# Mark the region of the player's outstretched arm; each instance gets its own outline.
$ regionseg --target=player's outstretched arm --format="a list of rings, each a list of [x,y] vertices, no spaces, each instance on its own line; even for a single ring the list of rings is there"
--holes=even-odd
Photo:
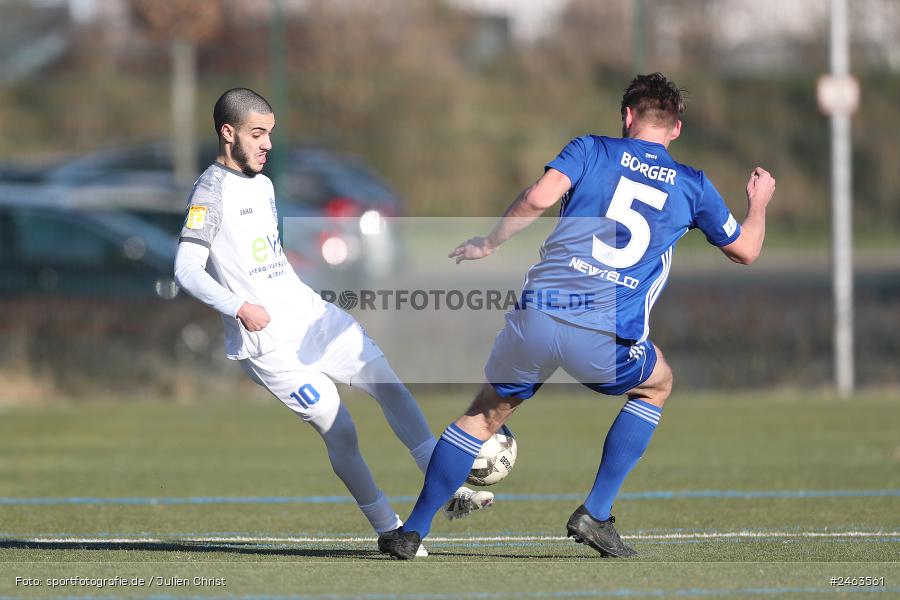
[[[181,242],[177,251],[174,270],[175,280],[178,285],[200,301],[221,313],[240,320],[249,331],[257,331],[263,329],[270,321],[264,307],[248,303],[215,281],[205,269],[209,254],[209,249],[202,245],[189,242]]]
[[[498,223],[487,237],[476,236],[456,247],[448,256],[456,259],[457,264],[465,260],[476,260],[490,255],[504,242],[530,225],[561,198],[571,186],[569,178],[559,171],[549,168],[538,181],[521,192],[507,209]]]
[[[765,235],[765,217],[766,209],[774,194],[776,186],[775,180],[770,173],[758,166],[752,173],[747,185],[748,210],[747,215],[741,226],[741,232],[737,240],[720,248],[728,258],[737,263],[749,265],[757,259],[761,251]]]

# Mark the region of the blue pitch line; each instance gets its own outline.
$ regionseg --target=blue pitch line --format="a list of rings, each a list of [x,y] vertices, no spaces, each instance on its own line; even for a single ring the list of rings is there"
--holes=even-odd
[[[356,504],[351,496],[238,496],[234,497],[216,496],[202,497],[75,497],[0,497],[0,505],[10,506],[23,505],[31,506],[42,505],[194,505],[227,504],[243,505],[250,504]],[[836,498],[887,497],[900,497],[900,489],[881,489],[877,490],[783,490],[765,491],[709,490],[657,491],[622,493],[618,497],[623,500],[656,500],[708,498],[713,499]],[[583,494],[497,494],[497,500],[509,502],[524,501],[543,501],[582,500]],[[417,498],[412,496],[393,496],[388,499],[392,502],[413,502]]]

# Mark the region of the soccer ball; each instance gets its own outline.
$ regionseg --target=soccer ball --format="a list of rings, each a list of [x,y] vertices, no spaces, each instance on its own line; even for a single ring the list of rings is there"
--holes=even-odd
[[[489,486],[497,483],[505,478],[511,471],[515,463],[517,455],[517,446],[515,438],[509,428],[504,425],[501,429],[484,443],[479,454],[475,459],[472,469],[466,481],[470,484],[480,486]]]

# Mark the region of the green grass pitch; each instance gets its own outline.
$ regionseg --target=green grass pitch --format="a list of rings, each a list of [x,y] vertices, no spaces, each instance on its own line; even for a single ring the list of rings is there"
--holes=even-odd
[[[676,394],[670,401],[648,452],[627,481],[614,511],[620,532],[641,554],[634,560],[604,560],[588,548],[565,539],[564,523],[591,485],[606,431],[622,402],[575,388],[554,388],[525,403],[509,424],[519,440],[519,457],[511,477],[491,489],[500,496],[494,508],[461,521],[437,519],[428,546],[432,556],[405,564],[377,554],[372,533],[329,466],[319,437],[276,401],[211,400],[191,405],[147,402],[75,403],[0,408],[0,597],[220,597],[381,600],[390,598],[421,599],[746,597],[783,598],[847,597],[862,592],[881,592],[878,597],[900,597],[900,395],[869,393],[844,402],[815,393]],[[358,428],[364,455],[401,516],[407,515],[423,480],[402,445],[394,438],[374,401],[343,389]],[[453,394],[421,391],[417,395],[436,433],[465,407],[472,389]],[[832,578],[873,577],[881,586],[832,586]],[[100,585],[98,578],[144,579],[144,586]],[[51,588],[52,578],[69,580]],[[24,585],[28,577],[42,585]]]

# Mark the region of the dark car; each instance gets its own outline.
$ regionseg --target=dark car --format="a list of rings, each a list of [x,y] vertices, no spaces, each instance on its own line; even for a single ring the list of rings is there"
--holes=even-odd
[[[78,386],[116,387],[118,382],[147,380],[157,386],[161,373],[180,365],[200,364],[214,367],[216,353],[210,351],[222,334],[217,316],[203,305],[179,293],[172,276],[176,242],[170,234],[131,215],[105,210],[87,210],[71,207],[48,195],[10,196],[10,186],[0,187],[0,309],[6,317],[0,322],[0,346],[31,371],[56,380],[78,381]]]
[[[177,291],[172,285],[172,273],[176,242],[168,233],[132,215],[116,211],[78,209],[56,201],[50,196],[4,197],[0,194],[0,294],[36,294],[49,293],[71,295],[85,294],[154,295],[167,299],[175,297]]]
[[[285,150],[283,175],[276,181],[276,197],[285,245],[292,263],[304,279],[314,287],[360,281],[389,273],[396,265],[401,252],[388,218],[401,214],[402,203],[394,192],[360,160],[311,146],[298,146]],[[6,178],[11,184],[40,186],[43,193],[49,194],[70,205],[88,209],[113,209],[127,212],[176,236],[181,227],[189,188],[175,182],[170,148],[164,144],[143,144],[93,153],[40,171],[30,170]],[[203,168],[214,160],[216,149],[206,146],[198,153],[198,165]]]

